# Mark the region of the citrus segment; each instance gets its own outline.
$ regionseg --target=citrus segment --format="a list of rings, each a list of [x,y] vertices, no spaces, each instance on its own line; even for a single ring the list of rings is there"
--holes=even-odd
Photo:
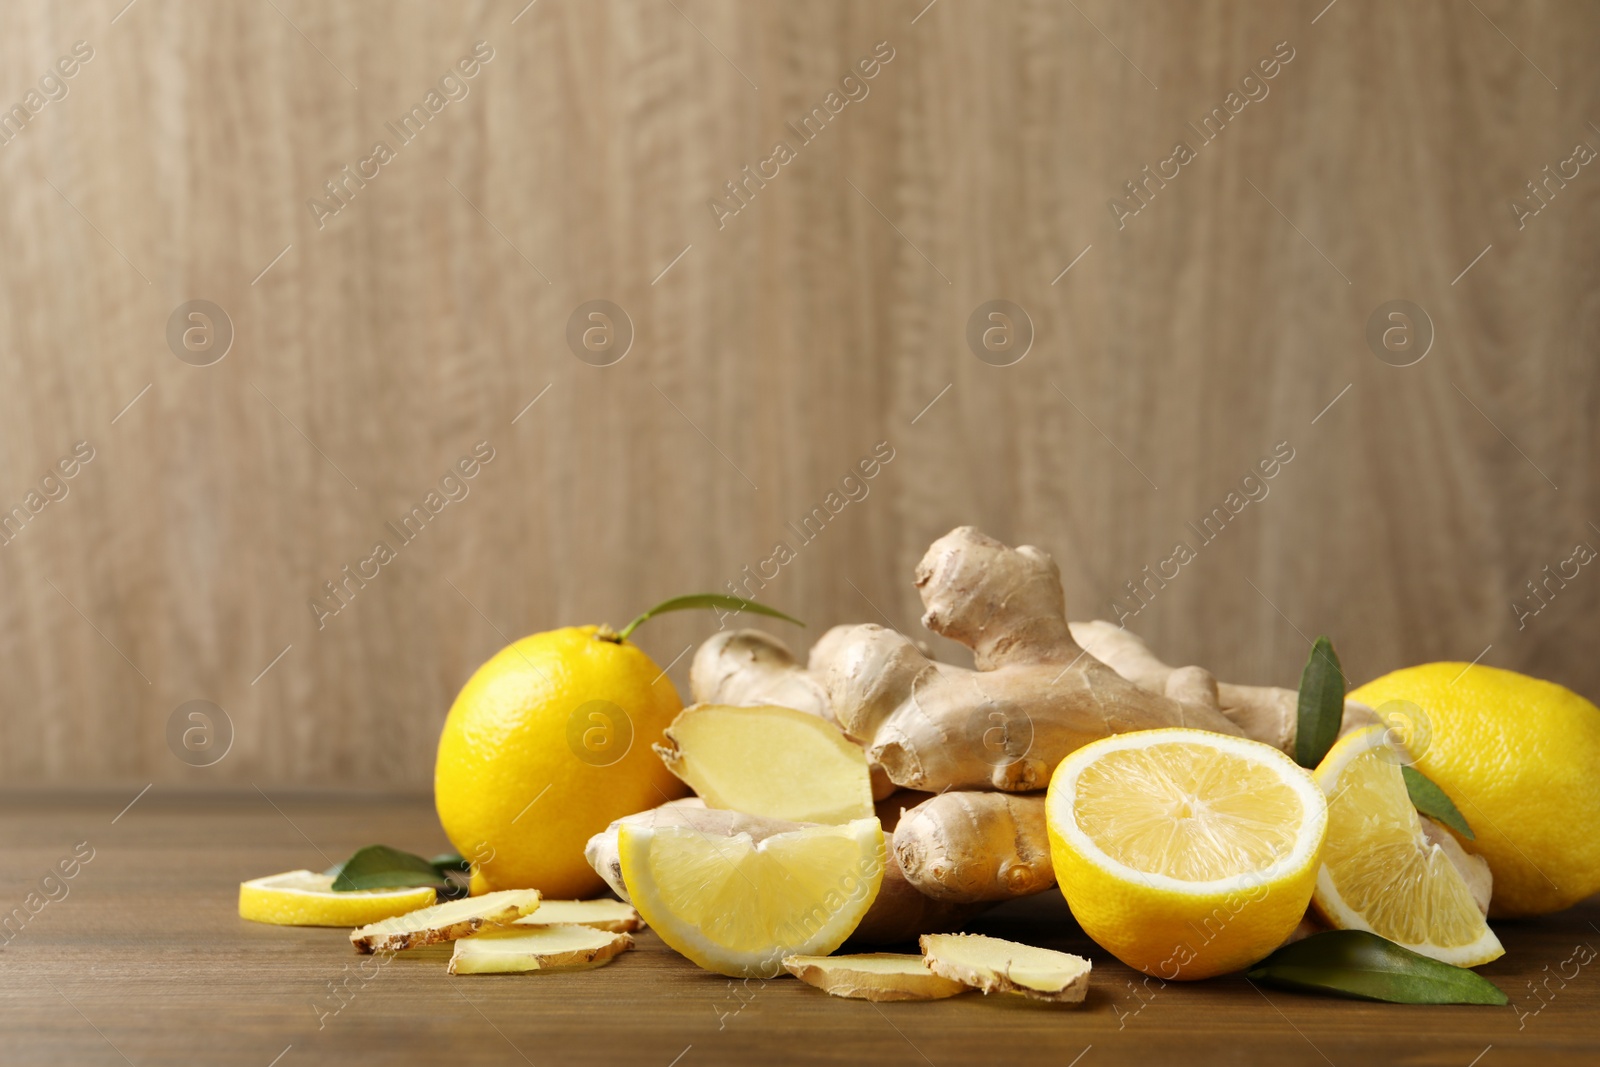
[[[800,822],[841,823],[873,815],[870,774],[864,748],[849,739],[837,725],[816,715],[784,707],[698,704],[679,714],[666,733],[666,743],[655,747],[667,767],[711,807]]]
[[[1403,755],[1385,739],[1386,727],[1376,724],[1351,733],[1333,745],[1314,774],[1329,801],[1329,828],[1314,898],[1318,910],[1335,928],[1367,930],[1416,952],[1458,966],[1476,966],[1499,957],[1504,952],[1474,900],[1470,888],[1442,848],[1429,842],[1406,788],[1401,769]]]
[[[770,836],[757,843],[746,833],[715,840],[689,827],[622,824],[619,829],[620,869],[633,906],[667,944],[704,968],[737,977],[771,977],[780,972],[783,955],[827,955],[845,941],[868,910],[881,884],[886,853],[883,835],[876,819],[862,819],[838,826],[815,826]]]

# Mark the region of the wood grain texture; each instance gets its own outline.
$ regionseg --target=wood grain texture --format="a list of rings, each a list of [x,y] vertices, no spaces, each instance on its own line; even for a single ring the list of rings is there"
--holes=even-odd
[[[1582,541],[1600,546],[1595,478],[1600,394],[1600,170],[1586,166],[1519,230],[1509,202],[1581,141],[1600,148],[1600,25],[1587,2],[1083,2],[731,4],[710,0],[437,4],[25,0],[0,9],[0,102],[20,101],[79,39],[95,54],[0,152],[0,507],[11,509],[81,440],[96,457],[0,551],[0,775],[6,782],[345,783],[424,789],[444,710],[471,670],[511,638],[565,623],[624,619],[666,595],[724,586],[788,540],[799,553],[759,594],[812,624],[878,620],[916,629],[912,568],[929,541],[960,522],[1053,551],[1076,617],[1100,616],[1282,441],[1295,460],[1129,623],[1171,662],[1200,662],[1227,679],[1293,685],[1311,636],[1332,634],[1356,682],[1413,661],[1482,658],[1600,695],[1600,665],[1587,648],[1600,601],[1600,571],[1587,567],[1521,628],[1511,604]],[[308,605],[481,440],[496,458],[321,629]],[[1375,359],[1363,336],[1374,308],[1396,298],[1423,305],[1437,333],[1426,359],[1402,370]],[[1001,368],[977,360],[964,339],[974,308],[998,297],[1025,307],[1037,334],[1025,360]],[[223,706],[237,734],[222,763],[193,769],[167,749],[168,716],[192,698]],[[190,367],[167,350],[168,315],[197,297],[225,308],[236,337],[220,363]],[[625,307],[636,336],[620,364],[587,366],[566,347],[568,317],[592,298]],[[896,458],[807,545],[789,531],[881,440]],[[409,144],[387,131],[481,40],[494,56]],[[882,41],[894,56],[812,142],[788,131]],[[1295,56],[1210,144],[1189,131],[1283,41]],[[1107,204],[1183,138],[1197,155],[1120,228]],[[321,228],[306,202],[387,139],[395,153]],[[788,139],[796,156],[720,223],[707,201]],[[709,630],[706,618],[668,617],[640,636],[663,666]]]
[[[1597,902],[1537,921],[1496,924],[1508,954],[1480,970],[1512,999],[1508,1007],[1415,1007],[1336,1000],[1254,987],[1239,977],[1163,986],[1124,968],[1082,935],[1056,892],[999,909],[973,926],[983,932],[1086,955],[1095,965],[1088,999],[1080,1008],[1047,1005],[999,994],[880,1006],[835,998],[790,978],[739,983],[700,970],[642,930],[635,949],[599,970],[561,975],[449,977],[447,945],[405,952],[380,969],[353,953],[343,929],[295,929],[253,924],[237,917],[237,882],[266,873],[319,864],[378,838],[424,851],[443,846],[427,799],[372,801],[273,794],[186,796],[157,788],[112,823],[126,795],[0,801],[0,834],[9,843],[0,899],[8,909],[21,904],[47,871],[86,840],[94,857],[0,949],[1,1032],[8,1065],[170,1064],[267,1065],[410,1062],[693,1065],[751,1063],[1017,1065],[1082,1063],[1305,1064],[1380,1062],[1462,1067],[1470,1063],[1588,1064],[1600,1049],[1593,1022],[1600,995],[1594,964],[1573,969],[1574,948],[1596,945]]]

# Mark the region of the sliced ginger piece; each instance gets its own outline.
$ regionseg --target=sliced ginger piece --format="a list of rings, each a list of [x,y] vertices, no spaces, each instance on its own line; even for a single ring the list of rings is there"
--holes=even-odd
[[[921,956],[891,953],[872,953],[840,956],[785,956],[782,961],[784,968],[802,981],[835,996],[880,1002],[942,999],[968,991],[971,986],[934,973]]]
[[[535,911],[540,906],[541,894],[536,890],[505,890],[434,905],[355,929],[350,934],[351,941],[360,952],[397,951],[419,946],[462,938],[486,925],[511,923]]]
[[[691,786],[709,807],[798,822],[840,824],[874,816],[871,780],[865,751],[832,723],[813,714],[776,706],[695,705],[680,713],[665,734],[667,744],[654,746],[670,771]]]
[[[538,909],[533,913],[516,920],[513,925],[521,927],[535,927],[566,924],[590,927],[601,931],[624,932],[638,930],[642,924],[640,916],[630,905],[616,900],[602,898],[590,900],[541,900]]]
[[[586,969],[601,966],[633,946],[633,940],[627,933],[597,929],[592,926],[558,923],[544,926],[517,926],[486,929],[457,940],[447,971],[452,974],[479,974],[544,972]]]
[[[1034,999],[1065,1003],[1080,1003],[1085,999],[1091,968],[1090,961],[1078,956],[977,934],[935,934],[922,936],[920,943],[928,968],[935,974],[983,990],[985,994],[997,991],[1017,994]]]

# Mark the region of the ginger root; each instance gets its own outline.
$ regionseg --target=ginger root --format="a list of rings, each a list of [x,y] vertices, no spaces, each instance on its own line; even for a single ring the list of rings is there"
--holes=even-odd
[[[988,906],[983,903],[939,901],[918,891],[906,879],[897,862],[889,825],[885,825],[885,837],[888,850],[883,878],[876,898],[850,939],[854,944],[887,945],[915,940],[919,935],[957,930]],[[623,824],[688,826],[715,840],[747,833],[755,843],[779,833],[800,829],[804,824],[705,807],[700,798],[684,798],[617,820],[587,843],[585,854],[590,864],[622,901],[630,900],[621,874],[617,829]]]
[[[872,624],[833,628],[812,649],[809,669],[821,679],[832,712],[846,732],[866,744],[868,755],[898,786],[929,791],[992,788],[1014,793],[1044,789],[1056,764],[1071,751],[1108,734],[1170,726],[1188,726],[1236,736],[1242,732],[1214,706],[1184,703],[1135,685],[1082,649],[1069,632],[1058,568],[1046,553],[1029,545],[1012,549],[970,527],[959,527],[935,542],[916,569],[927,628],[973,649],[976,671],[931,661],[905,636]]]
[[[696,703],[744,706],[773,705],[790,708],[836,722],[821,683],[801,665],[782,641],[760,630],[721,631],[706,641],[697,649],[690,668],[690,690]]]
[[[1082,648],[1130,681],[1150,691],[1190,703],[1212,703],[1247,736],[1293,755],[1298,721],[1298,691],[1279,687],[1241,685],[1219,682],[1205,669],[1193,666],[1174,668],[1161,661],[1138,636],[1118,625],[1101,620],[1069,623],[1070,633]],[[1342,718],[1340,736],[1378,720],[1376,714],[1365,705],[1347,700]]]
[[[904,813],[894,833],[892,852],[908,883],[929,897],[946,902],[1001,901],[1043,892],[1056,884],[1047,834],[1044,794],[953,791],[939,794]]]

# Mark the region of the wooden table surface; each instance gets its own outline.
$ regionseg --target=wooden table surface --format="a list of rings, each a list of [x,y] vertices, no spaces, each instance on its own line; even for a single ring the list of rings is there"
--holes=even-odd
[[[292,1067],[321,1063],[600,1064],[695,1067],[707,1064],[842,1063],[874,1065],[1047,1064],[1411,1064],[1493,1067],[1514,1063],[1592,1064],[1600,1060],[1600,966],[1576,964],[1600,942],[1600,898],[1543,921],[1496,924],[1508,955],[1481,971],[1511,996],[1511,1007],[1402,1007],[1326,999],[1256,988],[1241,978],[1159,988],[1141,1000],[1129,985],[1134,975],[1087,940],[1054,893],[993,912],[976,929],[1089,955],[1096,965],[1088,1002],[1075,1010],[974,994],[935,1003],[878,1005],[832,998],[788,978],[744,985],[698,970],[645,931],[635,951],[596,971],[557,976],[450,977],[445,970],[448,948],[423,949],[397,957],[368,981],[352,980],[342,1009],[328,991],[358,963],[342,930],[278,928],[242,921],[235,909],[241,879],[298,867],[320,868],[364,844],[380,841],[422,852],[447,847],[427,799],[262,794],[181,795],[156,787],[125,808],[134,791],[77,795],[0,795],[0,903],[8,913],[37,891],[36,912],[0,946],[0,1062],[7,1064],[205,1064]],[[38,908],[41,880],[75,850],[91,857],[70,881],[44,886],[58,898]]]

